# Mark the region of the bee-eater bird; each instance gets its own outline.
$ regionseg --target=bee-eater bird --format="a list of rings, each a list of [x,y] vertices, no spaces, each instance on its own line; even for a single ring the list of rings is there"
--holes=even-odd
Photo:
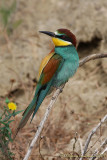
[[[18,126],[17,130],[24,127],[32,113],[33,113],[33,115],[31,120],[31,122],[34,117],[38,109],[45,98],[49,93],[52,87],[56,87],[56,88],[67,82],[69,78],[73,76],[77,70],[77,69],[79,66],[79,59],[78,54],[76,50],[76,38],[74,34],[67,29],[58,29],[55,33],[46,31],[40,31],[40,32],[45,34],[51,36],[55,47],[54,48],[43,60],[40,66],[38,78],[38,82],[36,88],[35,94],[33,99],[29,105],[24,112],[23,115],[21,122],[19,124],[19,128]]]

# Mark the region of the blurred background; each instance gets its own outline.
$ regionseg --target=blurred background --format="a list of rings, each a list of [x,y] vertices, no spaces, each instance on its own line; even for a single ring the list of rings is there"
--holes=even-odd
[[[17,102],[18,110],[25,109],[33,97],[36,85],[39,65],[44,56],[49,53],[53,46],[51,38],[38,32],[39,30],[48,31],[55,31],[60,28],[66,28],[72,31],[76,35],[78,43],[77,46],[78,53],[80,58],[96,53],[107,53],[107,0],[34,0],[16,0],[18,1],[10,0],[0,0],[0,105],[0,111],[2,112],[5,98],[7,97],[12,101]],[[89,132],[100,120],[104,116],[107,109],[107,58],[89,62],[79,69],[76,74],[66,85],[63,92],[59,97],[53,108],[41,134],[42,138],[35,147],[31,157],[32,160],[36,159],[40,160],[40,152],[44,159],[58,159],[57,155],[67,153],[72,153],[75,137],[80,137],[82,143],[84,143]],[[15,142],[9,146],[15,154],[15,159],[21,160],[26,152],[30,142],[35,133],[40,122],[45,112],[46,108],[52,96],[48,96],[41,106],[32,123],[32,124],[27,123],[27,124],[20,132],[17,136]],[[102,134],[98,132],[94,137],[91,145],[93,145],[92,149],[90,149],[89,154],[100,144],[106,134],[105,128],[102,128]],[[21,118],[21,113],[16,117],[16,122],[12,124],[13,134]],[[80,147],[77,141],[75,148],[75,152],[79,154],[80,152]],[[59,159],[64,159],[63,157]]]

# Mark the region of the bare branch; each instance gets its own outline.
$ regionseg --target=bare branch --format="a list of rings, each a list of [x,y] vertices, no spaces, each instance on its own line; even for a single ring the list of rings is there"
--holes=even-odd
[[[107,53],[101,53],[103,54],[100,53],[98,54],[93,54],[86,57],[81,60],[80,59],[79,66],[79,67],[83,66],[85,63],[91,60],[100,59],[98,58],[103,58],[107,57]]]
[[[23,160],[28,160],[29,157],[31,153],[32,149],[34,146],[34,145],[38,139],[39,136],[42,130],[46,120],[47,120],[49,114],[53,106],[53,105],[58,97],[59,95],[62,91],[65,85],[62,86],[58,89],[56,91],[54,94],[54,95],[51,100],[50,103],[47,108],[44,116],[41,122],[40,123],[40,124],[33,139],[27,152]],[[94,55],[90,55],[86,57],[81,60],[80,59],[79,66],[80,67],[86,63],[87,62],[91,60],[94,60],[95,59],[107,57],[107,54],[92,54]],[[82,155],[84,155],[86,151],[84,151]]]
[[[92,137],[95,133],[97,130],[102,124],[103,123],[107,120],[107,115],[103,116],[105,117],[99,122],[101,123],[98,123],[98,124],[90,133],[86,141],[83,153],[80,159],[81,160],[83,160],[84,156],[85,155],[87,150]]]
[[[83,147],[82,142],[80,136],[79,136],[78,140],[80,145],[81,153],[82,155],[83,153]]]
[[[91,159],[89,160],[94,160],[97,156],[99,153],[101,149],[105,147],[106,144],[107,146],[107,139],[105,139],[102,144],[101,144],[99,148],[97,148],[91,157]]]
[[[102,155],[106,152],[107,152],[107,147],[101,152],[101,156]]]

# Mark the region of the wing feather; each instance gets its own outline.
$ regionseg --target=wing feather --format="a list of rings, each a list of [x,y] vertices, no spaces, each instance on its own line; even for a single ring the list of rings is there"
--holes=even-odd
[[[40,78],[38,83],[41,83],[43,85],[47,84],[52,78],[58,69],[61,63],[62,64],[61,62],[63,61],[63,58],[59,55],[55,53],[53,54],[55,55],[53,55],[45,66],[41,73]]]
[[[51,57],[55,54],[54,49],[52,49],[52,51],[42,60],[39,70],[38,79],[37,77],[38,81],[39,81],[41,74],[44,68],[47,64]]]

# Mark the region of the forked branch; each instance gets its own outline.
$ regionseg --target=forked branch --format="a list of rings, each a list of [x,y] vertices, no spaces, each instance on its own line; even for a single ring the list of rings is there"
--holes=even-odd
[[[88,148],[89,144],[91,141],[92,136],[94,135],[97,130],[102,124],[103,123],[107,121],[107,115],[103,116],[105,117],[99,122],[101,123],[98,123],[98,124],[90,133],[86,141],[85,146],[83,150],[82,156],[81,156],[80,160],[83,160],[84,156],[85,155]],[[93,157],[95,157],[94,155]]]
[[[98,155],[100,155],[103,153],[104,155],[105,148],[104,150],[105,146],[107,145],[107,137],[102,143],[99,148],[96,149],[92,155],[90,160],[92,160],[96,159],[96,156],[98,159]],[[101,150],[103,148],[104,149],[101,153],[101,154],[99,154]],[[106,146],[106,148],[107,148],[107,147]]]

